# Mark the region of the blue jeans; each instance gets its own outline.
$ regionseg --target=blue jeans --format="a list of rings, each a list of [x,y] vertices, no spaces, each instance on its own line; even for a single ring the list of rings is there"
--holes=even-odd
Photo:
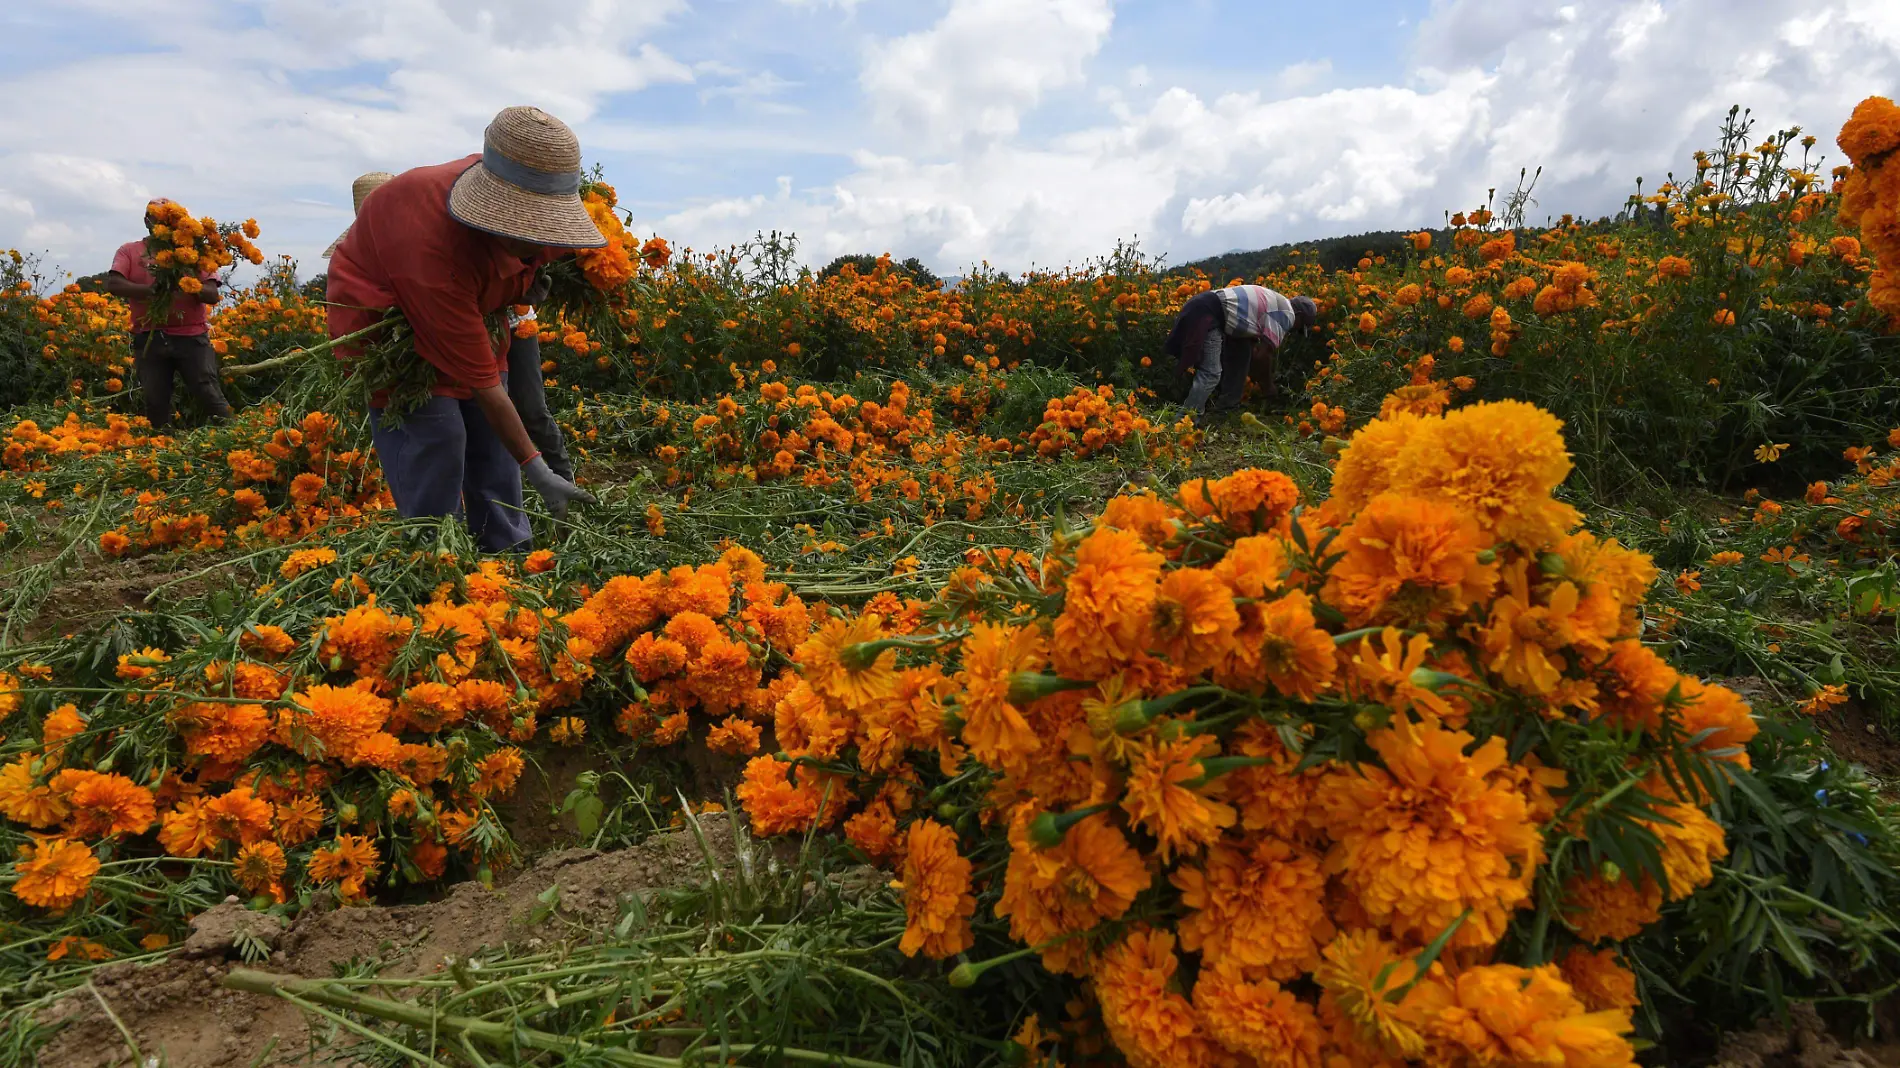
[[[532,540],[528,517],[522,509],[523,487],[520,466],[493,431],[476,401],[437,396],[402,419],[400,427],[385,426],[380,408],[371,408],[372,437],[385,477],[400,514],[405,517],[461,516],[482,550],[492,552],[526,549]]]
[[[1242,338],[1228,338],[1217,329],[1210,329],[1204,342],[1201,357],[1184,406],[1193,413],[1200,414],[1207,409],[1211,397],[1216,414],[1240,407],[1250,374],[1254,341]]]

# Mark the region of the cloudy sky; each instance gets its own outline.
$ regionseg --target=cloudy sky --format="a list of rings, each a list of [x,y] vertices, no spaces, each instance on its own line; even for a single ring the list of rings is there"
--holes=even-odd
[[[1539,213],[1615,211],[1640,174],[1652,186],[1712,137],[1730,103],[1749,105],[1767,128],[1799,122],[1826,146],[1857,99],[1900,89],[1900,4],[1892,0],[1378,0],[1320,5],[1262,0],[253,0],[62,0],[0,5],[0,175],[0,247],[17,246],[81,274],[105,267],[116,244],[135,237],[144,200],[165,194],[204,214],[261,220],[266,252],[296,255],[307,275],[349,216],[348,182],[358,173],[441,162],[479,149],[482,126],[500,106],[532,102],[568,120],[619,191],[637,230],[703,249],[774,229],[795,232],[810,263],[848,252],[891,250],[953,274],[983,259],[1012,270],[1078,261],[1131,237],[1174,262],[1282,241],[1432,223],[1540,164]]]

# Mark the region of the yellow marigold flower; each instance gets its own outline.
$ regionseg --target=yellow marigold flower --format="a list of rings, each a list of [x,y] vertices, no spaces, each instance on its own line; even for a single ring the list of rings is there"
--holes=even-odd
[[[887,696],[896,685],[896,649],[885,649],[868,658],[859,655],[852,647],[875,642],[885,637],[882,618],[874,613],[867,613],[850,620],[835,619],[828,622],[798,648],[796,655],[801,674],[817,693],[851,710]]]
[[[1443,966],[1435,963],[1422,983],[1413,984],[1418,975],[1417,963],[1374,931],[1343,932],[1323,950],[1323,960],[1313,972],[1313,978],[1323,989],[1322,1006],[1335,1008],[1361,1039],[1388,1056],[1410,1059],[1424,1055],[1426,1042],[1420,1031],[1426,1015],[1421,1006],[1442,982]]]
[[[1442,988],[1447,996],[1428,1022],[1428,1035],[1445,1063],[1519,1063],[1611,1068],[1634,1065],[1634,1050],[1624,1036],[1632,1029],[1628,1013],[1619,1010],[1589,1013],[1553,964],[1530,969],[1494,963],[1464,970]]]
[[[1234,592],[1212,571],[1193,568],[1182,568],[1168,571],[1161,580],[1153,604],[1149,625],[1148,650],[1164,657],[1186,674],[1197,674],[1230,654],[1241,621],[1234,602]]]
[[[1074,566],[1065,577],[1064,610],[1054,623],[1053,652],[1056,670],[1066,677],[1083,680],[1103,679],[1141,653],[1160,578],[1162,556],[1147,547],[1138,533],[1099,526],[1077,545]]]

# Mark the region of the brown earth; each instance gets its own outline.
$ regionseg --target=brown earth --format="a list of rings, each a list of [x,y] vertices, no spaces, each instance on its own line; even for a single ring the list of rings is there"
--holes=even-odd
[[[1750,1031],[1727,1035],[1723,1039],[1710,1068],[1889,1068],[1900,1065],[1900,1047],[1892,1044],[1845,1046],[1830,1033],[1813,1007],[1805,1004],[1791,1006],[1789,1024],[1765,1023]]]
[[[1869,773],[1880,779],[1900,779],[1900,743],[1877,715],[1856,701],[1849,701],[1816,718],[1832,750],[1845,760],[1865,767]]]
[[[376,963],[384,977],[420,977],[491,944],[559,942],[611,927],[626,896],[701,884],[710,870],[732,862],[733,830],[726,816],[701,816],[706,848],[688,830],[663,833],[633,848],[604,854],[587,848],[552,852],[492,891],[474,882],[459,884],[440,900],[418,905],[357,907],[306,912],[283,931],[272,918],[250,912],[232,899],[193,920],[193,933],[177,954],[157,963],[105,967],[94,974],[93,988],[73,990],[42,1015],[43,1022],[66,1024],[40,1054],[40,1068],[106,1068],[135,1063],[130,1045],[101,1003],[129,1030],[144,1060],[174,1068],[313,1064],[334,1055],[335,1028],[320,1021],[313,1027],[288,1003],[222,988],[225,972],[240,966],[240,931],[274,948],[266,962],[255,965],[275,973],[312,978],[330,977],[352,964]],[[539,898],[550,886],[559,886],[559,907],[534,925]]]

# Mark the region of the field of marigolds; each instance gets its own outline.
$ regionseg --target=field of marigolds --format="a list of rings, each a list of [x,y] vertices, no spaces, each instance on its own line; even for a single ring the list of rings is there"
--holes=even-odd
[[[1528,189],[1482,200],[1343,272],[1301,260],[1256,281],[1319,301],[1321,328],[1288,344],[1239,417],[1195,426],[1161,341],[1184,299],[1232,280],[1165,268],[1131,247],[1055,274],[980,273],[931,289],[889,262],[819,277],[781,235],[706,254],[627,232],[606,183],[586,192],[609,247],[566,262],[536,320],[548,393],[595,506],[561,520],[536,512],[534,552],[484,557],[456,523],[398,519],[370,448],[361,382],[327,352],[322,293],[280,262],[211,319],[236,418],[155,430],[140,415],[124,305],[15,255],[0,266],[0,863],[0,1065],[739,1065],[1528,1066],[1900,1064],[1900,820],[1891,806],[1900,755],[1900,107],[1869,98],[1832,144],[1730,118],[1711,147],[1608,219],[1533,218]],[[200,219],[184,242],[270,234]]]

